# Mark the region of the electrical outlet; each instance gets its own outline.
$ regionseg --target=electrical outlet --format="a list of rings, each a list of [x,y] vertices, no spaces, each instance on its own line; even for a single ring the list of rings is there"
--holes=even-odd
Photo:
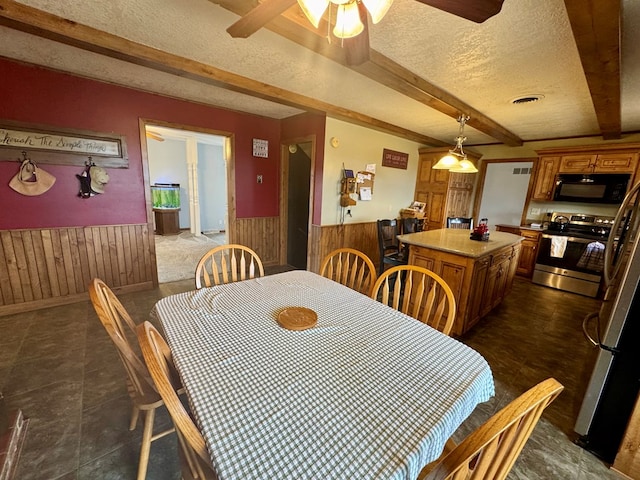
[[[257,182],[258,184],[262,184],[263,182],[263,176],[261,175],[257,175]]]

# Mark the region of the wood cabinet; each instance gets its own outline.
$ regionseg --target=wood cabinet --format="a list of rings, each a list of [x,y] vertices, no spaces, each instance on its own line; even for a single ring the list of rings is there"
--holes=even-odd
[[[172,235],[180,233],[179,222],[179,209],[153,209],[154,213],[156,232],[159,235]]]
[[[511,289],[519,257],[520,249],[520,243],[516,241],[513,245],[501,248],[485,255],[478,257],[470,257],[411,244],[410,249],[409,263],[427,268],[433,271],[442,277],[450,287],[456,300],[457,310],[456,320],[452,334],[457,335],[462,335],[471,328],[501,302]]]
[[[553,191],[553,179],[557,173],[574,174],[605,173],[630,173],[632,177],[629,187],[640,181],[640,163],[639,159],[640,151],[640,143],[632,144],[616,144],[594,145],[574,147],[556,147],[535,151],[539,154],[538,167],[532,179],[533,184],[530,193],[530,200],[551,200]]]
[[[548,201],[552,199],[553,192],[555,185],[555,178],[559,168],[560,160],[560,156],[543,156],[538,159],[534,173],[532,176],[533,186],[531,197],[534,200]]]
[[[607,154],[593,154],[571,155],[565,155],[561,157],[559,167],[559,173],[570,173],[583,174],[594,173],[635,173],[638,161],[638,153],[609,153]]]
[[[419,153],[419,163],[414,196],[415,200],[426,203],[425,216],[425,229],[437,229],[445,227],[447,216],[456,216],[469,217],[474,186],[477,175],[473,174],[451,173],[447,170],[435,170],[431,167],[443,156],[448,153],[449,148],[420,148]],[[468,158],[473,161],[477,161],[478,156],[468,154]]]
[[[521,244],[521,252],[519,257],[519,261],[516,267],[516,274],[524,277],[531,278],[534,270],[538,251],[538,245],[541,233],[540,231],[526,229],[522,229],[518,226],[500,225],[496,225],[496,230],[514,234],[524,237],[524,239]]]

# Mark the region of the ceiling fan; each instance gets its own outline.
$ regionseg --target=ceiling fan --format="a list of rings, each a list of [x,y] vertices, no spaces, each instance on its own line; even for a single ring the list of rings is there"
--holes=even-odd
[[[313,0],[264,0],[252,9],[226,30],[234,38],[247,38],[279,15],[297,3],[299,3],[303,12],[314,26],[318,27],[319,21],[325,12],[328,0],[317,0],[314,5]],[[362,26],[358,28],[357,33],[350,37],[342,37],[343,45],[346,50],[346,61],[348,65],[359,65],[369,59],[369,51],[368,14],[372,4],[385,4],[383,16],[393,0],[369,0],[363,3],[363,0],[330,0],[334,4],[338,7],[338,13],[348,7],[352,10],[357,9]],[[500,12],[504,0],[415,0],[419,2],[477,23],[481,23]],[[313,12],[317,3],[322,5],[319,14]],[[378,15],[374,22],[375,24],[382,16]],[[334,35],[341,36],[334,28]]]
[[[159,142],[163,142],[165,140],[163,136],[160,134],[153,132],[149,130],[146,130],[146,137],[157,141]]]

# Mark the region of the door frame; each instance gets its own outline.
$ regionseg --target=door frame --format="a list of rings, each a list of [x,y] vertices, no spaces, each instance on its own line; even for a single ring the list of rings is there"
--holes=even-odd
[[[309,180],[309,204],[307,246],[307,263],[306,268],[309,269],[311,258],[312,237],[311,232],[313,215],[314,201],[315,168],[316,162],[316,134],[302,137],[295,137],[281,140],[281,144],[280,207],[280,264],[283,265],[287,264],[288,230],[288,179],[290,155],[289,146],[293,144],[306,143],[311,143],[311,160]]]
[[[147,141],[146,132],[146,126],[155,126],[211,135],[225,137],[224,153],[226,166],[227,200],[227,235],[228,243],[235,243],[236,232],[233,226],[236,220],[236,205],[235,200],[236,196],[235,179],[235,135],[231,132],[211,129],[189,125],[144,118],[139,118],[139,128],[144,189],[144,194],[147,216],[147,222],[149,233],[149,245],[152,255],[153,282],[154,286],[158,286],[157,262],[155,248],[153,224],[153,214]]]

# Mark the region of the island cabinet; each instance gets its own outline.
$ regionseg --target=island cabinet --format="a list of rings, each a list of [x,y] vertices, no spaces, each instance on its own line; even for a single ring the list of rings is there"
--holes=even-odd
[[[439,229],[445,226],[447,217],[469,217],[476,175],[472,174],[452,173],[447,170],[431,168],[450,150],[447,148],[420,148],[419,153],[419,162],[414,195],[414,199],[426,204],[424,229]],[[479,156],[467,153],[470,160],[477,161]]]
[[[441,276],[452,290],[456,301],[457,312],[452,334],[459,336],[465,333],[501,302],[511,289],[519,258],[522,237],[504,232],[492,232],[488,242],[470,240],[468,230],[440,229],[399,236],[402,242],[410,245],[409,264],[425,267]]]
[[[516,274],[524,277],[531,278],[533,274],[537,257],[539,240],[542,231],[529,228],[523,228],[516,226],[499,224],[495,226],[498,231],[511,233],[523,237],[521,245],[521,251],[518,264],[516,270]]]

